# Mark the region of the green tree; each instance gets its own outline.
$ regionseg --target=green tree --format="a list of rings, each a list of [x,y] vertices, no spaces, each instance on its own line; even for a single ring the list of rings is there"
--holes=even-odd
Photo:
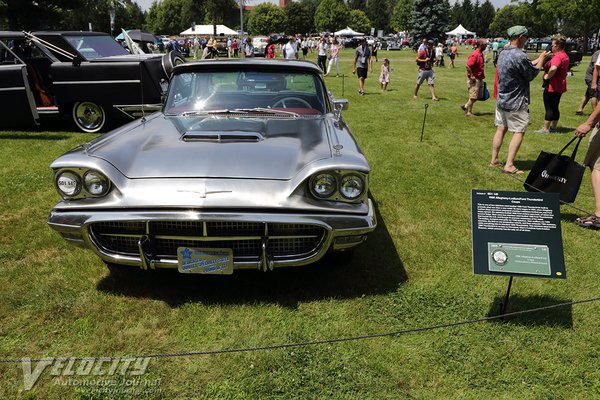
[[[464,0],[461,7],[461,21],[459,22],[462,26],[468,30],[473,30],[473,23],[475,18],[475,14],[474,7],[470,0]]]
[[[462,7],[462,3],[458,0],[450,7],[450,9],[449,28],[453,29],[457,27],[464,20],[463,16]]]
[[[592,36],[592,34],[600,29],[600,20],[598,17],[598,10],[600,10],[600,0],[588,0],[584,1],[580,0],[551,0],[538,0],[538,6],[543,20],[559,20],[562,22],[557,26],[557,30],[564,35],[573,37],[582,36],[586,39]],[[587,40],[585,42],[587,48]]]
[[[490,1],[486,0],[477,10],[476,15],[476,24],[475,29],[479,37],[490,37],[489,30],[490,26],[494,18],[496,11],[494,7]]]
[[[365,10],[367,7],[367,0],[348,0],[347,3],[350,9],[352,9]]]
[[[331,32],[346,28],[350,19],[350,9],[343,0],[322,0],[315,12],[314,20],[315,28],[320,32],[328,30]]]
[[[414,4],[411,35],[414,43],[420,43],[424,37],[436,41],[443,41],[446,37],[446,32],[448,25],[448,18],[449,12],[448,3],[441,0],[415,0]]]
[[[304,35],[313,31],[313,12],[311,12],[311,5],[307,2],[292,2],[285,6],[284,10],[287,18],[286,32],[292,34],[300,33]]]
[[[507,29],[512,26],[522,24],[526,24],[524,21],[520,20],[521,14],[519,11],[519,5],[513,4],[504,6],[497,11],[491,24],[490,23],[489,32],[492,36],[507,37]]]
[[[360,10],[350,10],[350,20],[347,26],[356,31],[365,33],[370,31],[371,26],[371,22],[364,11]]]
[[[251,34],[258,35],[266,35],[275,32],[283,32],[286,26],[287,19],[286,14],[282,9],[271,3],[262,3],[253,8],[250,12],[248,20],[248,29]]]
[[[398,32],[403,31],[409,31],[412,27],[412,13],[414,6],[414,0],[398,0],[398,2],[394,8],[390,22],[390,24],[394,31]]]
[[[0,7],[0,20],[4,21],[3,26],[7,25],[9,30],[25,30],[48,29],[65,29],[65,17],[73,10],[79,9],[82,5],[82,1],[78,0],[40,0],[34,1],[12,0],[2,0],[3,7]]]
[[[385,31],[390,31],[390,23],[392,8],[389,0],[368,0],[367,5],[367,15],[371,21],[373,26],[377,30],[381,29]]]

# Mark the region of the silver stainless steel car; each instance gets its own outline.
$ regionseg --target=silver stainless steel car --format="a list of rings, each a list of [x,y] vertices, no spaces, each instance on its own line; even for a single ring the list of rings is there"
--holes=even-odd
[[[52,163],[55,187],[63,198],[51,212],[48,224],[72,244],[92,249],[109,266],[137,266],[143,269],[176,268],[183,273],[229,273],[240,268],[272,269],[276,267],[305,265],[317,261],[330,251],[350,249],[365,241],[367,234],[375,229],[376,217],[368,192],[370,166],[341,116],[341,110],[347,107],[347,100],[335,100],[327,91],[319,67],[309,62],[280,60],[206,60],[175,67],[162,111],[114,130],[61,156]]]

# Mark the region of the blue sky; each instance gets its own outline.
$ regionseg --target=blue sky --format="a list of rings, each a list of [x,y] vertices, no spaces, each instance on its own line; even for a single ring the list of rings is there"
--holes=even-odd
[[[143,10],[147,10],[152,4],[153,0],[135,0],[140,6]],[[502,7],[510,2],[510,0],[490,0],[496,8]],[[246,4],[258,4],[267,1],[263,0],[245,0]],[[278,5],[278,0],[271,0],[268,2],[272,2]],[[476,0],[472,0],[473,4]],[[482,2],[486,0],[480,0]]]

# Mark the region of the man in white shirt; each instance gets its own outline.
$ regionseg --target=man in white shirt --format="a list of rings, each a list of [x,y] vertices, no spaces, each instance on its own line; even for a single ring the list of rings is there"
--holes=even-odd
[[[285,59],[297,59],[298,57],[298,52],[297,45],[295,37],[291,36],[290,37],[287,43],[284,48]]]
[[[323,36],[320,41],[317,47],[318,55],[317,63],[324,73],[326,72],[327,49],[328,47],[326,39],[327,41],[327,39]]]

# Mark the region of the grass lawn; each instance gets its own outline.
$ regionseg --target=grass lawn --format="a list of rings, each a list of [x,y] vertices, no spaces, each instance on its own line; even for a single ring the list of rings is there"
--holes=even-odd
[[[389,57],[394,70],[388,92],[380,94],[377,80],[381,63],[375,63],[363,97],[358,95],[356,78],[351,75],[352,50],[342,52],[341,71],[346,77],[325,77],[328,87],[336,96],[350,99],[350,109],[343,114],[372,165],[370,192],[377,205],[379,227],[349,263],[326,260],[314,266],[263,273],[242,270],[231,276],[181,276],[175,273],[153,273],[121,278],[110,275],[100,260],[90,252],[69,245],[45,225],[48,212],[58,200],[48,164],[64,152],[96,136],[65,131],[0,131],[0,358],[135,355],[258,346],[384,332],[476,318],[497,313],[508,279],[471,274],[470,189],[522,190],[521,183],[489,167],[495,100],[475,104],[476,117],[464,117],[459,107],[466,99],[465,48],[456,61],[456,69],[436,69],[436,90],[441,102],[430,101],[426,85],[421,88],[419,101],[411,99],[416,76],[415,53],[410,51],[380,52],[380,58]],[[159,383],[155,386],[129,385],[125,378],[117,379],[114,396],[73,385],[62,385],[47,368],[31,391],[24,391],[22,364],[0,364],[0,398],[57,399],[81,398],[222,399],[274,398],[283,399],[442,399],[600,399],[600,332],[597,303],[588,303],[509,319],[391,337],[298,348],[206,356],[151,359],[143,379]],[[573,222],[578,212],[562,207],[562,229],[568,280],[516,278],[509,310],[525,309],[599,296],[600,286],[597,276],[599,232],[578,228]],[[585,62],[568,80],[569,90],[561,99],[561,134],[545,135],[533,133],[543,122],[540,76],[532,84],[532,124],[518,156],[518,168],[529,170],[541,149],[557,152],[584,118],[574,115],[584,89]],[[594,210],[588,171],[575,206]],[[425,104],[429,105],[423,143],[419,142]],[[486,71],[491,87],[494,69],[490,62]],[[501,157],[506,157],[507,136]]]

